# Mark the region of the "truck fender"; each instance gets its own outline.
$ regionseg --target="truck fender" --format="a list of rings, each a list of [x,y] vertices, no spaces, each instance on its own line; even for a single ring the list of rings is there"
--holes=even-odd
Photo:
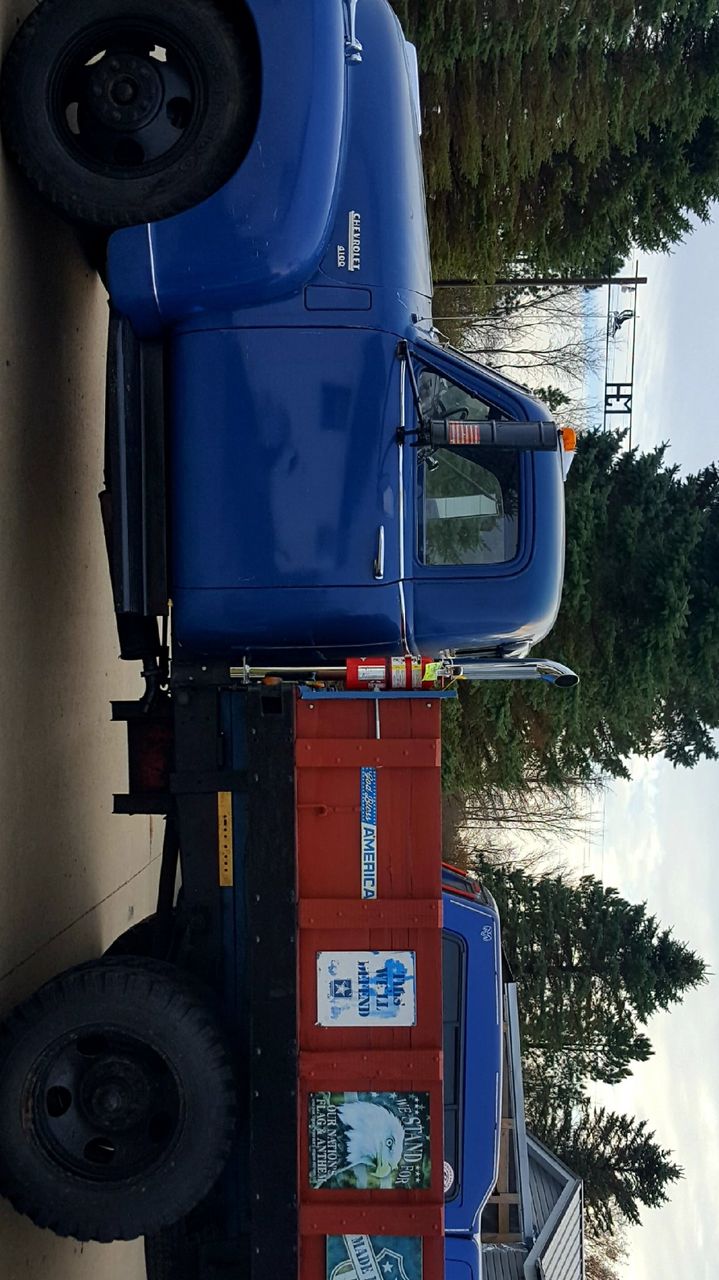
[[[249,152],[233,177],[205,202],[173,218],[116,232],[110,239],[108,262],[110,289],[116,309],[129,317],[138,332],[147,337],[188,315],[223,308],[252,305],[291,295],[314,275],[324,253],[334,212],[344,133],[347,76],[359,70],[345,61],[344,5],[338,0],[305,0],[300,8],[290,0],[247,0],[256,27],[260,62],[260,100],[257,127]]]

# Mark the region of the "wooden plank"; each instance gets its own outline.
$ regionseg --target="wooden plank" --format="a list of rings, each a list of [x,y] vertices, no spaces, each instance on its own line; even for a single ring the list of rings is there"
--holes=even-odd
[[[442,924],[442,904],[440,899],[393,899],[385,901],[381,899],[321,899],[302,899],[299,904],[299,923],[301,929],[321,929],[325,932],[384,928],[399,929],[439,929]],[[338,944],[336,939],[328,938],[328,946]]]
[[[426,1236],[441,1236],[443,1230],[444,1210],[442,1206],[415,1200],[413,1204],[381,1203],[393,1200],[391,1195],[382,1191],[370,1194],[380,1197],[378,1201],[359,1204],[351,1199],[339,1192],[331,1193],[333,1203],[323,1202],[304,1203],[300,1209],[300,1232],[302,1236],[331,1235],[358,1233],[371,1235]],[[424,1193],[414,1192],[417,1198]]]
[[[408,1051],[441,1050],[442,1000],[441,978],[442,946],[440,929],[404,929],[382,927],[362,930],[346,929],[341,934],[323,929],[300,929],[299,956],[301,1046],[303,1050],[335,1052],[345,1050],[401,1049]],[[358,951],[410,951],[414,953],[418,997],[415,1025],[400,1027],[390,1023],[368,1027],[319,1026],[317,1019],[317,954],[323,950]]]
[[[397,1081],[401,1081],[408,1090],[420,1089],[441,1080],[443,1057],[441,1050],[385,1050],[363,1049],[343,1050],[304,1051],[299,1056],[299,1076],[317,1087],[317,1081],[327,1081],[334,1087],[338,1079],[347,1080],[360,1073],[367,1082],[367,1087],[380,1081],[390,1082],[396,1087]]]
[[[336,768],[327,772],[315,768],[297,770],[297,824],[299,891],[302,898],[360,898],[362,869],[361,848],[360,766],[353,768]],[[380,898],[419,898],[438,897],[440,892],[441,806],[440,771],[382,769],[377,772],[377,893]]]
[[[298,768],[313,768],[328,769],[367,766],[396,769],[419,768],[437,769],[441,763],[440,740],[435,738],[419,739],[306,739],[296,742],[296,762]]]
[[[355,700],[351,699],[321,700],[315,703],[298,697],[296,705],[297,738],[375,738],[377,727],[376,712],[379,710],[380,738],[440,738],[441,701],[430,697],[426,701],[422,699]]]

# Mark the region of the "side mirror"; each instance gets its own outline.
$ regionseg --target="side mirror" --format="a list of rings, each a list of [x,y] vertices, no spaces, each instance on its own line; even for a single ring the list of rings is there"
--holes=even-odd
[[[477,421],[447,418],[443,419],[432,419],[429,424],[429,443],[432,448],[466,445],[507,449],[542,451],[557,451],[559,444],[559,434],[555,423],[548,421],[524,422],[489,419]]]

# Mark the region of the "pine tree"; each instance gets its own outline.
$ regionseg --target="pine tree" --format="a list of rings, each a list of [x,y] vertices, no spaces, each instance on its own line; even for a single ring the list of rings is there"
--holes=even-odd
[[[671,1152],[659,1146],[646,1122],[602,1108],[594,1109],[585,1102],[579,1112],[566,1111],[561,1120],[542,1136],[554,1152],[583,1180],[584,1202],[590,1228],[611,1232],[619,1215],[634,1224],[640,1223],[640,1207],[658,1207],[667,1201],[669,1185],[683,1176],[683,1170],[671,1159]]]
[[[434,247],[439,267],[490,278],[500,263],[520,256],[540,269],[598,273],[635,243],[647,249],[665,248],[688,232],[691,214],[706,219],[711,201],[719,192],[719,20],[713,0],[582,0],[569,5],[553,0],[396,0],[395,8],[419,51],[425,119],[423,143]]]
[[[510,969],[519,985],[524,1056],[537,1080],[544,1074],[546,1084],[536,1093],[535,1112],[546,1120],[562,1105],[562,1095],[576,1094],[582,1082],[590,1078],[615,1083],[629,1075],[635,1062],[648,1059],[652,1048],[643,1028],[657,1008],[665,1009],[706,980],[705,962],[647,913],[645,904],[632,904],[590,875],[573,884],[560,876],[531,876],[518,869],[500,869],[487,865],[478,868],[498,901],[503,927],[503,945]]]
[[[567,549],[564,591],[557,624],[541,648],[580,672],[580,686],[563,698],[541,684],[462,686],[459,707],[452,710],[446,766],[455,779],[464,777],[467,789],[485,784],[520,787],[526,769],[554,783],[567,776],[591,779],[597,772],[628,777],[628,756],[664,754],[674,765],[692,766],[702,757],[717,758],[713,732],[719,725],[719,473],[714,465],[684,479],[666,463],[663,447],[644,454],[623,450],[621,438],[613,433],[589,432],[583,436],[567,485]]]

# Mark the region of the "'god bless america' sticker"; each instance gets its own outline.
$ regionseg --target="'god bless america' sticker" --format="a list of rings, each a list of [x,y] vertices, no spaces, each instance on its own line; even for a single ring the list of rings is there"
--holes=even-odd
[[[360,823],[361,845],[361,895],[363,899],[377,899],[377,770],[371,767],[362,767],[360,771]]]

